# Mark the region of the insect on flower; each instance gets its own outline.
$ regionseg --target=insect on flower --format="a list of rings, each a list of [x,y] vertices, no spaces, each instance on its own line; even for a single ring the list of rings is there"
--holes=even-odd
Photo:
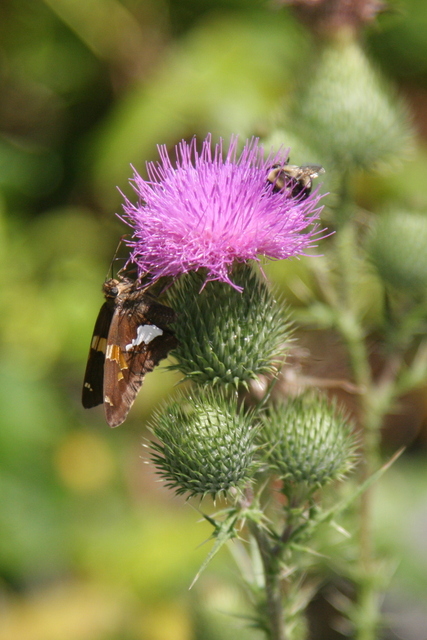
[[[318,223],[321,210],[319,190],[309,194],[313,172],[306,174],[301,166],[300,174],[290,177],[303,186],[296,197],[291,189],[271,189],[270,181],[265,179],[275,167],[280,169],[276,182],[284,170],[289,171],[291,166],[287,164],[287,151],[283,150],[265,155],[263,147],[256,138],[247,141],[239,153],[237,137],[233,137],[226,151],[222,141],[214,146],[208,135],[198,151],[196,137],[190,142],[182,141],[176,148],[176,162],[172,163],[165,146],[159,147],[160,162],[147,162],[148,179],[143,179],[136,171],[131,182],[138,197],[137,205],[125,199],[123,220],[133,229],[133,237],[127,242],[131,248],[130,261],[136,263],[140,273],[150,273],[153,281],[163,276],[176,277],[184,273],[205,269],[207,280],[220,280],[238,288],[229,278],[233,263],[259,259],[263,256],[272,259],[284,259],[304,254],[323,235]]]
[[[103,403],[107,422],[112,427],[120,425],[125,419],[139,391],[147,372],[149,372],[177,346],[178,342],[168,325],[177,318],[173,309],[158,302],[146,292],[140,281],[122,277],[106,280],[103,286],[105,301],[99,312],[95,325],[85,374],[82,395],[82,404],[87,409]]]
[[[319,165],[303,165],[301,166],[286,164],[282,165],[276,164],[272,166],[267,176],[267,180],[274,185],[273,190],[276,192],[285,189],[289,191],[292,197],[296,198],[305,199],[310,195],[312,188],[312,181],[320,175],[324,173],[324,168]]]

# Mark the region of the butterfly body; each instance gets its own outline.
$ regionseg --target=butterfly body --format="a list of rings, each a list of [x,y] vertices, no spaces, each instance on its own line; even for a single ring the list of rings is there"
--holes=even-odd
[[[177,340],[168,325],[177,318],[174,310],[158,302],[145,292],[138,281],[134,281],[127,278],[107,280],[103,286],[105,301],[102,306],[95,324],[83,386],[82,401],[84,408],[90,408],[103,403],[107,422],[112,427],[117,426],[125,420],[147,373],[153,369],[177,344]]]

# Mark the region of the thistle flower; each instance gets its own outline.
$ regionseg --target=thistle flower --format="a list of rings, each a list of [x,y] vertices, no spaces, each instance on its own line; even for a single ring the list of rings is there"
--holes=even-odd
[[[318,205],[320,196],[316,191],[307,198],[293,197],[289,189],[278,189],[266,179],[273,165],[286,163],[288,153],[282,150],[264,157],[264,151],[256,138],[246,143],[240,155],[237,154],[237,138],[233,136],[224,158],[222,141],[213,148],[209,134],[198,153],[196,137],[189,143],[182,141],[176,148],[176,167],[172,163],[165,146],[159,146],[160,162],[147,164],[148,181],[135,172],[132,185],[140,201],[135,205],[126,199],[124,206],[124,219],[134,230],[133,238],[128,242],[132,249],[130,260],[137,264],[140,273],[150,273],[153,281],[164,276],[176,277],[184,273],[206,268],[206,280],[219,280],[235,286],[230,279],[230,270],[234,262],[257,260],[262,255],[272,259],[282,259],[303,254],[320,234],[317,222],[321,209]]]

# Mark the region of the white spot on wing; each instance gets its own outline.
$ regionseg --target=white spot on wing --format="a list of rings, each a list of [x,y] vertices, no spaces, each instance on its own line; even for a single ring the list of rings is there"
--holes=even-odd
[[[141,344],[141,343],[148,344],[157,336],[163,335],[163,331],[155,325],[139,325],[137,329],[137,336],[125,347],[127,352],[133,348]]]

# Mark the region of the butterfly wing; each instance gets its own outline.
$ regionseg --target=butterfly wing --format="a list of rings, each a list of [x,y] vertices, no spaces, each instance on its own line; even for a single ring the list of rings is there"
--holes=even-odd
[[[93,334],[83,383],[82,396],[82,403],[84,408],[90,408],[102,404],[104,400],[103,393],[104,367],[106,349],[109,332],[114,313],[114,305],[106,301],[101,308],[96,321]]]
[[[112,427],[120,425],[125,419],[140,389],[146,374],[151,371],[162,359],[166,358],[170,350],[177,346],[177,341],[172,332],[165,327],[160,328],[150,316],[150,307],[166,309],[169,317],[172,310],[151,300],[147,296],[143,296],[139,302],[132,308],[127,310],[122,308],[114,314],[111,324],[108,337],[104,369],[104,386],[103,399],[107,423]]]

